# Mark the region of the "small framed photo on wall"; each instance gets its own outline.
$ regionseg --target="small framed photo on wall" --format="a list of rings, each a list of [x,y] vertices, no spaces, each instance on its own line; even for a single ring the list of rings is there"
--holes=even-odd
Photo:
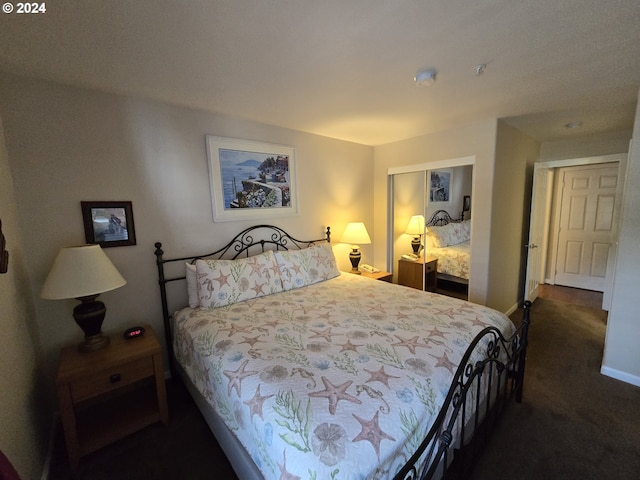
[[[102,248],[123,246],[136,245],[136,240],[132,206],[132,201],[82,201],[81,204],[85,234],[86,243],[91,244],[99,244]]]
[[[470,196],[463,196],[463,209],[462,207],[463,212],[471,211],[470,210],[470,205],[471,199],[470,201]]]
[[[452,169],[441,169],[439,170],[433,170],[429,171],[429,189],[428,187],[429,195],[429,203],[433,203],[443,205],[451,205],[451,185],[453,172]]]

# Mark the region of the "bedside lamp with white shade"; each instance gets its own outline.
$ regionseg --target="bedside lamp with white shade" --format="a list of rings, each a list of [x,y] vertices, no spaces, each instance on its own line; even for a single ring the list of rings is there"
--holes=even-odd
[[[126,280],[121,275],[99,245],[85,245],[73,247],[65,247],[60,250],[42,288],[41,298],[54,300],[76,298],[82,302],[73,309],[73,317],[85,334],[85,341],[79,345],[80,351],[88,352],[100,349],[109,344],[109,338],[102,335],[101,328],[106,312],[106,308],[103,302],[95,300],[99,294],[118,288],[126,284]]]
[[[352,250],[349,255],[350,261],[352,265],[351,273],[360,274],[358,267],[361,258],[361,254],[359,250],[359,245],[371,244],[371,240],[363,222],[353,222],[348,224],[342,236],[341,241],[344,243],[348,243],[352,245]]]
[[[414,254],[418,255],[422,246],[421,237],[425,232],[425,219],[423,215],[413,215],[410,220],[404,233],[414,236],[411,243]]]

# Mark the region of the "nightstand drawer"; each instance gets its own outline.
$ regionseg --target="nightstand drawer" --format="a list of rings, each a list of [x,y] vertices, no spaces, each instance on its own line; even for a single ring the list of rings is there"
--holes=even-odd
[[[427,273],[434,272],[436,269],[436,262],[430,262],[425,264],[426,272]]]
[[[154,371],[153,358],[149,356],[132,362],[98,372],[88,377],[76,380],[71,383],[71,393],[74,402],[81,401],[125,386],[148,377],[154,376]]]

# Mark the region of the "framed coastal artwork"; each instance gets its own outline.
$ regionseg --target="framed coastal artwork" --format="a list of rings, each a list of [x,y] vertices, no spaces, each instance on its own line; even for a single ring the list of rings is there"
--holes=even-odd
[[[214,222],[250,220],[259,219],[270,216],[294,215],[298,214],[298,203],[295,160],[295,149],[290,146],[272,144],[208,135],[206,139]]]
[[[448,205],[451,203],[451,184],[453,171],[450,169],[441,169],[437,170],[433,170],[429,171],[428,179],[429,183],[428,189],[429,193],[429,203],[435,204]]]

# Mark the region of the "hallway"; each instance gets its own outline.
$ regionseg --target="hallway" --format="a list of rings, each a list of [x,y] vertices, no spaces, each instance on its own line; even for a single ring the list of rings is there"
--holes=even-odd
[[[566,303],[582,306],[595,309],[602,310],[603,293],[595,291],[587,290],[556,285],[540,284],[539,287],[539,297],[554,300],[562,301]]]

